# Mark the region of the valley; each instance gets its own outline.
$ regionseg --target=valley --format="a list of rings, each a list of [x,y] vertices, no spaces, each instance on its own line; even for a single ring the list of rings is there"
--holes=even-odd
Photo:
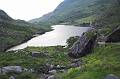
[[[44,15],[44,16],[33,19],[27,22],[23,20],[16,20],[12,18],[6,13],[2,10],[0,10],[0,79],[120,79],[120,16],[120,0],[69,0],[65,0],[61,3],[60,3],[54,11]],[[32,37],[36,34],[40,36]],[[10,51],[5,51],[11,47]],[[50,26],[55,26],[53,28]],[[89,28],[86,26],[90,26]]]

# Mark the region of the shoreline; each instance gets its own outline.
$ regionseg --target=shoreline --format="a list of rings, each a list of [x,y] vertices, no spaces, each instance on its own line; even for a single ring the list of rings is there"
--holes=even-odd
[[[14,47],[23,43],[25,43],[35,37],[38,37],[35,35],[42,35],[46,33],[47,32],[49,32],[53,30],[52,28],[51,30],[40,33],[36,33],[31,35],[32,36],[26,37],[28,38],[19,43],[14,45],[9,46],[6,48],[5,48],[3,52],[8,52],[8,50],[12,48],[13,47]]]

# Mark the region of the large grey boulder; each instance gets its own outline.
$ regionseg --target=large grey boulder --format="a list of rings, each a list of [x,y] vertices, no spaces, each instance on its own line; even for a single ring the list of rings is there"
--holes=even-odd
[[[22,71],[22,67],[20,66],[5,66],[7,67],[2,67],[2,70],[1,70],[3,74],[13,72],[17,73],[21,73]]]
[[[111,74],[107,75],[108,76],[104,79],[120,79],[120,78],[112,74]]]
[[[88,32],[83,34],[75,44],[74,42],[74,44],[70,49],[70,51],[68,55],[72,57],[77,58],[84,56],[92,52],[93,49],[95,45],[97,37],[97,34],[91,30],[92,31],[88,31]]]
[[[117,29],[113,31],[110,35],[107,36],[106,41],[107,42],[120,42],[120,27],[117,28]]]

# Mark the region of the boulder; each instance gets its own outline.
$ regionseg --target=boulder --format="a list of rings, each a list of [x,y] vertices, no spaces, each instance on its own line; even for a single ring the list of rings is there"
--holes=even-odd
[[[75,63],[81,60],[79,59],[71,59],[72,64],[73,63]]]
[[[56,76],[52,75],[47,78],[48,79],[55,79],[55,77]]]
[[[49,68],[51,71],[54,67],[54,65],[50,65]]]
[[[73,46],[70,48],[68,56],[69,55],[70,57],[77,58],[78,58],[86,55],[92,52],[93,49],[95,45],[97,37],[97,33],[95,31],[95,33],[90,31],[86,33],[85,33],[79,38],[77,42],[75,42]]]
[[[10,77],[8,78],[10,79],[17,79],[13,76],[12,76]]]
[[[56,70],[52,70],[48,72],[51,74],[56,74],[58,72]]]
[[[33,57],[43,57],[48,56],[48,52],[32,52],[31,55]]]
[[[12,72],[17,73],[21,73],[22,71],[22,67],[20,66],[5,66],[7,67],[2,67],[2,73],[5,73],[3,74]]]
[[[74,63],[73,63],[70,65],[72,68],[77,67],[79,67],[83,64],[79,61]]]
[[[59,70],[59,72],[63,73],[67,71],[64,70]]]
[[[117,28],[117,29],[113,31],[110,35],[107,36],[106,41],[107,42],[120,42],[120,27]]]
[[[105,79],[120,79],[120,78],[112,74],[108,74],[110,75],[107,75]]]

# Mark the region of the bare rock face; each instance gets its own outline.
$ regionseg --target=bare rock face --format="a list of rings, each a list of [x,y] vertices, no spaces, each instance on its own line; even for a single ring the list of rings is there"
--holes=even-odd
[[[119,27],[107,37],[106,42],[120,42],[120,27]]]
[[[86,55],[87,54],[91,53],[93,49],[96,42],[97,36],[97,34],[95,33],[90,33],[90,36],[88,33],[88,36],[85,32],[79,39],[75,44],[74,42],[74,44],[70,49],[70,51],[68,55],[74,58],[78,58]]]

